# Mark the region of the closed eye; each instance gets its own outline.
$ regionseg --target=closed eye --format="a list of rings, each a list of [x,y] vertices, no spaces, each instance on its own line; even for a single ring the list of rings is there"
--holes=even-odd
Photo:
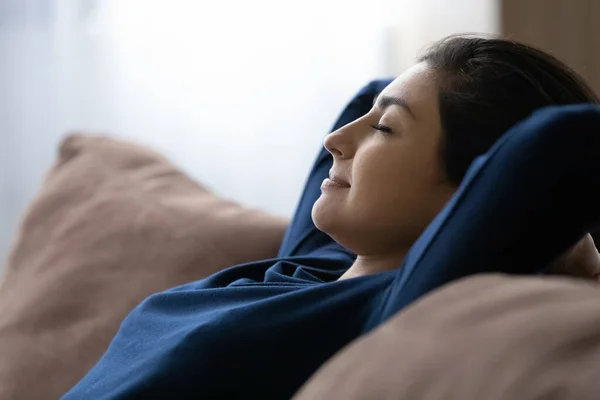
[[[373,124],[375,125],[370,125],[371,127],[372,128],[379,131],[390,134],[394,132],[393,131],[390,127],[380,124]]]

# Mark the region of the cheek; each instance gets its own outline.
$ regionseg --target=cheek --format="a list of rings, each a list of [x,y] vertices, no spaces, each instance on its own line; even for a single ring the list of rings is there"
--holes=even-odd
[[[382,224],[392,224],[405,223],[421,225],[421,219],[428,219],[436,196],[436,186],[439,181],[438,166],[432,153],[407,147],[404,148],[368,148],[356,158],[353,168],[356,173],[356,184],[353,188],[352,197],[353,208],[366,217]]]

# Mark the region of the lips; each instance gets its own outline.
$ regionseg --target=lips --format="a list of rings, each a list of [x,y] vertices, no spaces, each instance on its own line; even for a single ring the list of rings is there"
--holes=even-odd
[[[326,178],[323,182],[321,186],[323,188],[348,188],[351,186],[350,185],[347,181],[343,179],[333,171],[330,171],[329,178]]]

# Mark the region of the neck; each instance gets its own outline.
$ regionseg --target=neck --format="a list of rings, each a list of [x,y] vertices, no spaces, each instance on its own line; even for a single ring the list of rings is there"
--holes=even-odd
[[[398,268],[399,268],[404,259],[406,252],[402,252],[400,253],[376,256],[358,256],[353,265],[339,278],[340,280],[369,275]]]

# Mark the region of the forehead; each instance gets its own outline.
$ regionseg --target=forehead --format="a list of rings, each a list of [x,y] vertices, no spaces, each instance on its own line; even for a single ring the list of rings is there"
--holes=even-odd
[[[404,99],[418,119],[421,116],[428,119],[432,117],[432,113],[439,115],[438,106],[438,91],[434,73],[425,63],[418,63],[407,69],[379,94],[383,96],[400,97]]]

